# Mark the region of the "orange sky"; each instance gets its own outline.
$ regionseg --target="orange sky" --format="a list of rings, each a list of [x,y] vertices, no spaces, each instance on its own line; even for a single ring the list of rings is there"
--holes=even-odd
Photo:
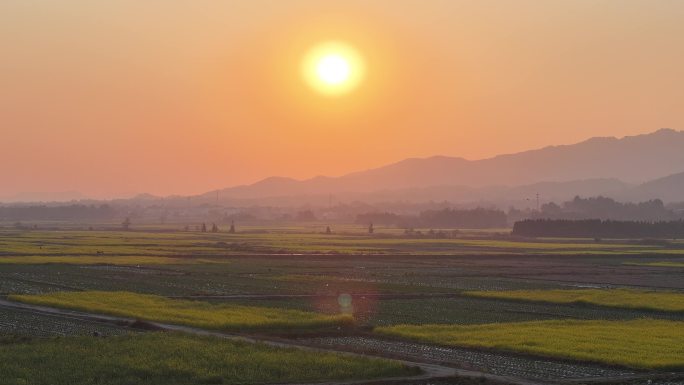
[[[278,175],[304,178],[320,174],[337,175],[417,156],[448,155],[474,159],[553,144],[572,143],[593,136],[621,136],[653,131],[662,127],[684,129],[684,1],[389,1],[176,1],[164,0],[72,1],[4,0],[0,4],[0,198],[22,191],[78,191],[100,198],[132,193],[177,194],[197,193]],[[344,40],[362,52],[367,63],[366,81],[355,92],[336,98],[319,96],[304,85],[297,69],[302,56],[313,44],[332,39]]]

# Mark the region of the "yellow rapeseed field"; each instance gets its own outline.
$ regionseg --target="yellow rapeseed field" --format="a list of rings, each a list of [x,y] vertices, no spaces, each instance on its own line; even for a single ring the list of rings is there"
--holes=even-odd
[[[645,369],[684,369],[684,322],[663,320],[641,319],[625,321],[598,321],[558,320],[474,325],[402,325],[376,328],[375,333],[436,344],[468,347],[479,347],[567,359],[589,361]]]
[[[353,319],[348,315],[327,315],[297,310],[246,306],[230,304],[212,304],[207,302],[171,299],[159,296],[124,292],[86,291],[84,292],[60,292],[38,295],[10,295],[9,299],[26,303],[100,313],[160,322],[185,325],[203,328],[232,331],[253,330],[282,330],[321,328],[353,324]]]

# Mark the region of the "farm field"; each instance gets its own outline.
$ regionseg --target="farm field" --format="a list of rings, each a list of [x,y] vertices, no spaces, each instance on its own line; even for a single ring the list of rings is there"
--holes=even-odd
[[[530,302],[530,303],[490,298],[479,298],[459,295],[446,297],[400,298],[375,298],[359,296],[352,296],[352,303],[355,319],[359,325],[372,326],[385,325],[442,323],[468,325],[478,324],[563,319],[589,320],[593,319],[612,320],[627,320],[652,317],[656,315],[659,319],[684,320],[684,313],[656,313],[646,310],[627,309],[598,306],[577,306],[571,303],[565,304]],[[210,301],[218,303],[237,303],[249,306],[264,306],[322,312],[332,314],[340,311],[339,299],[335,297],[320,297],[315,299],[309,298],[262,299],[215,299]]]
[[[367,379],[417,374],[417,370],[392,361],[305,351],[291,348],[280,348],[263,345],[178,334],[149,333],[145,334],[99,338],[79,337],[48,339],[10,339],[0,340],[0,385],[27,384],[43,385],[104,384],[119,385],[141,383],[153,385],[179,384],[243,384],[297,382],[317,382],[340,379]],[[40,368],[33,366],[40,361]]]
[[[641,319],[628,321],[543,321],[462,326],[458,325],[400,325],[376,328],[375,332],[381,335],[397,337],[452,346],[489,348],[576,360],[581,360],[642,369],[684,369],[684,322]]]
[[[100,323],[86,320],[58,316],[33,312],[27,310],[4,308],[0,312],[0,336],[5,335],[16,335],[40,337],[65,336],[91,336],[96,333],[103,336],[128,334],[134,332],[130,329],[127,329],[116,325]]]
[[[555,239],[537,240],[514,239],[502,232],[501,235],[476,232],[459,232],[454,238],[440,239],[418,238],[407,238],[393,229],[378,228],[374,234],[364,233],[361,226],[337,233],[323,234],[321,225],[302,229],[269,227],[254,227],[233,234],[190,231],[93,231],[72,230],[54,231],[36,230],[30,231],[0,230],[0,256],[65,256],[84,255],[107,256],[139,256],[196,257],[256,254],[346,254],[412,255],[515,254],[622,255],[630,254],[673,255],[684,254],[684,248],[681,244],[659,245],[622,240],[603,240],[599,243],[589,239],[559,240]]]
[[[387,352],[417,359],[429,359],[439,362],[445,362],[467,368],[481,370],[488,373],[508,377],[533,379],[538,381],[581,380],[604,377],[613,378],[634,376],[636,371],[626,368],[607,367],[588,363],[566,362],[540,358],[531,359],[525,356],[506,354],[501,352],[469,349],[447,346],[437,346],[411,341],[388,340],[375,337],[361,336],[355,336],[349,337],[323,337],[306,340],[312,343],[321,346],[344,348],[353,350],[374,352],[378,353]]]
[[[533,290],[499,291],[495,292],[487,291],[472,291],[465,294],[478,297],[519,300],[524,301],[536,301],[556,303],[565,303],[588,304],[622,308],[630,308],[661,311],[678,312],[684,312],[684,293],[625,289],[582,289],[578,290]]]
[[[684,268],[684,261],[680,262],[674,261],[665,261],[661,262],[655,262],[633,263],[627,263],[629,264],[639,266],[646,266],[663,267]]]
[[[0,292],[1,298],[88,313],[82,316],[0,306],[0,335],[37,337],[40,343],[63,335],[62,344],[73,338],[94,339],[98,336],[147,335],[149,331],[119,324],[89,319],[87,315],[111,314],[126,318],[185,325],[207,330],[246,334],[304,345],[321,346],[341,352],[351,351],[471,370],[487,375],[544,381],[556,379],[591,380],[662,375],[662,367],[617,368],[589,357],[568,357],[545,351],[527,355],[502,346],[484,347],[444,346],[442,340],[420,340],[408,335],[384,337],[370,331],[441,324],[451,327],[481,327],[486,324],[508,327],[522,323],[551,322],[631,322],[648,318],[656,322],[684,322],[684,312],[653,310],[647,307],[658,302],[625,293],[668,293],[676,298],[684,292],[681,269],[659,263],[679,263],[682,257],[653,253],[678,252],[679,242],[664,246],[642,245],[635,241],[554,240],[525,240],[503,239],[500,233],[462,231],[457,239],[406,239],[395,229],[378,228],[379,234],[367,235],[351,224],[335,235],[320,234],[315,227],[250,228],[233,235],[151,229],[143,231],[31,231],[0,230]],[[571,293],[577,291],[624,293],[620,307],[597,302],[523,300],[505,297],[507,293]],[[398,384],[464,384],[471,380],[457,379],[407,380]],[[671,359],[667,350],[647,350],[655,360]],[[674,345],[675,336],[662,337]],[[671,366],[672,370],[684,376],[679,367]]]
[[[182,300],[127,292],[61,292],[39,295],[10,295],[9,300],[44,306],[57,307],[118,316],[226,331],[269,331],[312,330],[326,328],[349,326],[353,325],[353,319],[345,315],[326,315],[296,310],[264,307],[252,307],[230,304],[211,304],[206,302]]]
[[[60,257],[52,256],[23,256],[19,257],[0,257],[0,264],[61,264],[84,265],[122,265],[126,266],[149,265],[181,264],[190,263],[227,263],[226,261],[194,258],[180,258],[141,256],[64,256]]]

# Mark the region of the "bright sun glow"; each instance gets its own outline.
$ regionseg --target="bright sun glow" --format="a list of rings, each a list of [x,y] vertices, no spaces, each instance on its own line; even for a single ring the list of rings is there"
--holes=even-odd
[[[332,41],[315,46],[307,52],[302,63],[302,74],[307,84],[317,91],[327,95],[339,95],[347,93],[355,89],[363,80],[365,68],[363,60],[361,56],[356,49],[345,43],[336,41]]]
[[[349,77],[350,73],[350,66],[346,59],[336,54],[331,54],[320,59],[317,65],[316,71],[319,78],[324,82],[330,84],[339,84],[346,81]]]

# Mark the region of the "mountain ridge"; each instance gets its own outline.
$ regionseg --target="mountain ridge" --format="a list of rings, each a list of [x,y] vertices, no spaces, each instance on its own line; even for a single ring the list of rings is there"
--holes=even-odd
[[[438,155],[425,158],[408,158],[376,168],[353,172],[337,177],[320,176],[301,180],[284,177],[269,177],[250,185],[244,185],[218,190],[220,195],[227,198],[259,198],[294,195],[335,194],[342,192],[367,192],[421,188],[436,186],[462,186],[474,188],[483,188],[491,186],[519,186],[545,182],[565,182],[598,179],[616,179],[631,184],[638,184],[681,172],[684,168],[684,132],[671,129],[661,129],[650,133],[619,138],[611,137],[594,137],[574,144],[554,145],[516,153],[503,154],[488,158],[476,160]],[[215,190],[206,194],[216,194]]]

